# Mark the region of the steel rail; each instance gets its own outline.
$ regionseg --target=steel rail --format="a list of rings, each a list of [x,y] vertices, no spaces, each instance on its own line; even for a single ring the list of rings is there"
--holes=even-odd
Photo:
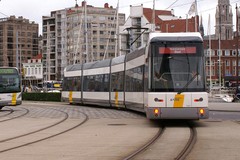
[[[55,134],[53,134],[49,136],[33,141],[26,143],[13,147],[2,150],[0,150],[0,154],[1,153],[9,151],[20,148],[31,145],[36,143],[41,142],[45,140],[51,139],[51,138],[61,135],[70,131],[78,127],[87,122],[89,118],[88,119],[88,115],[82,112],[79,113],[82,113],[84,115],[84,119],[81,121],[76,125],[74,125],[74,126],[60,132]],[[28,133],[27,135],[34,134],[32,133]],[[25,136],[23,135],[16,138],[22,137]],[[50,128],[49,126],[48,128]]]
[[[165,129],[165,127],[163,126],[161,126],[158,131],[156,135],[149,141],[145,144],[132,153],[126,157],[125,156],[124,160],[128,160],[132,159],[144,151],[148,148],[155,142],[160,138],[163,133]]]
[[[186,159],[186,158],[193,148],[197,140],[197,131],[195,127],[194,127],[190,124],[188,124],[188,125],[190,129],[190,135],[189,139],[187,143],[183,149],[178,155],[175,159],[176,160],[182,160]]]
[[[26,112],[18,116],[13,117],[8,119],[2,120],[0,122],[4,122],[8,121],[22,117],[28,114],[29,112],[29,110],[25,108],[21,107],[18,107],[24,109]],[[10,114],[14,113],[14,112],[13,110]],[[8,113],[8,115],[9,115],[9,114]]]

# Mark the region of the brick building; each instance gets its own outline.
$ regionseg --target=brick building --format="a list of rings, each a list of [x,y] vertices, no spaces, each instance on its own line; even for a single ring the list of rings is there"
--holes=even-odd
[[[237,74],[240,75],[240,60],[237,61],[237,43],[239,48],[239,42],[237,42],[236,35],[233,30],[233,16],[232,7],[229,0],[218,0],[218,4],[216,8],[215,21],[216,21],[215,30],[215,35],[211,35],[211,54],[210,56],[209,41],[209,37],[204,37],[204,44],[206,59],[206,66],[207,80],[210,85],[210,78],[213,85],[224,86],[235,86],[237,81]],[[211,78],[209,77],[211,72]],[[238,28],[240,27],[238,24]],[[239,54],[238,52],[238,56],[240,56]],[[239,77],[238,80],[239,82]],[[237,73],[238,70],[238,74]]]
[[[221,40],[220,44],[218,40],[212,40],[211,43],[211,62],[210,59],[209,41],[204,39],[204,44],[206,59],[206,74],[208,83],[210,83],[210,67],[211,69],[211,74],[212,84],[215,85],[219,85],[219,83],[222,87],[223,85],[228,86],[235,86],[236,82],[237,68],[237,53],[236,46],[237,42],[236,39],[232,39],[234,40]],[[238,75],[240,75],[240,60],[238,60]],[[240,44],[238,41],[238,46],[240,46]],[[220,51],[219,48],[219,43],[220,45]],[[238,54],[240,58],[240,54],[238,53]],[[220,81],[221,83],[218,82]]]

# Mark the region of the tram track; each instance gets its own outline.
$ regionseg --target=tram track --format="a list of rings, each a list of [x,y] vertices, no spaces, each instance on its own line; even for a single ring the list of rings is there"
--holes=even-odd
[[[132,153],[128,155],[128,156],[123,159],[125,160],[129,160],[133,159],[148,148],[150,147],[148,146],[150,146],[159,139],[164,132],[165,128],[164,126],[161,126],[158,131],[156,135],[149,141],[145,144]]]
[[[13,113],[14,111],[12,108],[4,107],[10,109],[8,110],[2,110],[4,109],[0,110],[0,113],[6,112],[6,114],[4,114],[0,115],[0,118],[5,117]]]
[[[58,109],[53,109],[52,107],[53,110],[61,112],[63,115],[64,113],[64,118],[63,118],[59,121],[55,122],[55,123],[39,129],[23,134],[9,138],[1,140],[0,143],[0,153],[3,153],[9,151],[27,146],[55,137],[70,131],[80,126],[86,122],[87,122],[89,116],[82,112],[80,113],[83,115],[83,119],[81,121],[74,125],[56,133],[46,136],[30,141],[27,140],[35,137],[33,136],[38,137],[34,134],[39,134],[40,136],[42,131],[43,133],[45,130],[52,129],[52,128],[61,124],[65,125],[63,123],[69,119],[69,115],[68,113]],[[17,145],[5,147],[4,146],[2,149],[1,144],[7,144],[5,143],[6,141],[8,145],[9,144],[19,143],[19,141],[23,141],[24,143]],[[20,140],[24,138],[26,139],[24,140]],[[31,134],[33,137],[30,138]],[[14,142],[15,141],[17,142]]]
[[[62,123],[67,120],[69,116],[68,115],[66,112],[60,111],[61,112],[64,114],[64,118],[59,121],[55,122],[55,123],[45,127],[39,129],[34,131],[30,132],[24,134],[9,138],[2,140],[0,140],[0,144],[1,143],[13,140],[19,138],[33,134],[47,129],[55,126],[61,123]]]
[[[193,148],[197,140],[197,131],[195,127],[194,127],[190,124],[188,124],[188,126],[190,130],[190,135],[189,139],[187,143],[183,149],[178,155],[175,159],[176,160],[184,160],[186,158]]]
[[[135,151],[130,154],[124,158],[123,157],[124,160],[143,159],[152,159],[148,156],[151,156],[151,153],[154,152],[153,150],[165,152],[160,147],[160,149],[157,147],[161,146],[164,148],[171,148],[171,146],[166,147],[163,143],[167,141],[166,136],[167,135],[171,134],[171,132],[165,130],[171,130],[173,129],[177,131],[179,128],[175,126],[174,127],[167,125],[169,124],[165,124],[160,127],[158,132],[157,133],[152,139],[142,146],[140,147]],[[188,129],[189,131],[189,137],[186,141],[186,144],[181,146],[183,148],[175,147],[178,148],[175,152],[174,150],[174,154],[166,154],[166,155],[162,157],[158,157],[158,159],[162,159],[165,160],[165,158],[169,159],[182,160],[186,159],[186,158],[189,154],[193,148],[197,140],[197,131],[195,127],[191,124],[187,122],[185,126],[181,126],[181,129],[185,129],[184,130]],[[183,140],[185,136],[183,134]],[[153,159],[157,158],[155,157],[156,158],[151,158]],[[174,137],[171,138],[174,139]]]
[[[29,113],[29,109],[24,108],[22,107],[18,107],[25,110],[25,112],[19,115],[11,117],[12,118],[3,119],[5,120],[0,120],[0,124],[2,122],[4,122],[12,120],[23,117]],[[16,110],[14,110],[10,108],[10,112],[9,113],[2,116],[0,116],[2,118],[10,115],[14,113]]]

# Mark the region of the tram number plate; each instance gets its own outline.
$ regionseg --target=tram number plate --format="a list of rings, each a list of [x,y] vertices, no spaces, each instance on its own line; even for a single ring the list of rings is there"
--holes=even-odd
[[[172,107],[176,108],[180,108],[183,107],[184,99],[184,95],[180,94],[176,94],[174,98],[174,106]]]

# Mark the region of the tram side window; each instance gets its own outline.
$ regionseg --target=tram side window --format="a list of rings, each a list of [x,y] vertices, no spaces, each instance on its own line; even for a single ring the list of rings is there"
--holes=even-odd
[[[108,92],[109,90],[109,75],[107,74],[102,74],[100,75],[94,75],[88,76],[84,76],[84,82],[83,87],[84,85],[83,91],[94,92]]]
[[[79,77],[66,77],[64,78],[63,89],[65,91],[80,91],[81,89],[81,78]]]
[[[113,73],[111,76],[111,90],[112,92],[117,91],[123,91],[124,88],[123,85],[124,72],[119,72],[117,73]]]
[[[138,67],[131,69],[127,71],[126,72],[126,91],[131,92],[142,92],[143,90],[143,66],[139,66],[141,67]]]

